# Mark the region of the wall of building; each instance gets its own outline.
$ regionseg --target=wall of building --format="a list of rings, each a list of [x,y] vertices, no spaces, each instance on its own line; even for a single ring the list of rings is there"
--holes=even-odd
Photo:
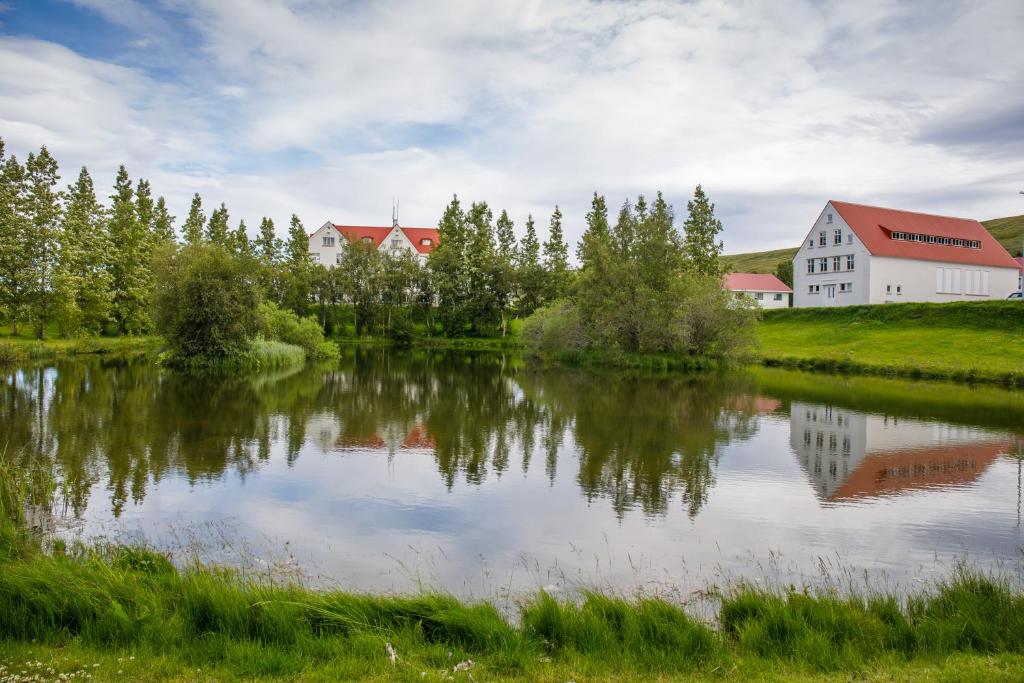
[[[917,302],[940,302],[1004,299],[1012,292],[1016,291],[1017,273],[1014,268],[998,268],[961,264],[880,257],[873,257],[871,261],[870,303]]]
[[[790,293],[766,292],[759,292],[751,290],[733,290],[737,296],[744,296],[752,298],[760,307],[765,309],[788,308],[790,301]]]
[[[323,225],[309,237],[309,249],[312,260],[330,268],[336,265],[342,250],[342,242],[345,238],[338,232],[334,225],[328,222]]]
[[[828,202],[804,240],[794,259],[793,307],[826,306],[843,306],[869,303],[870,254],[832,205]],[[815,259],[815,273],[807,273],[807,259]],[[854,269],[848,270],[846,256],[854,255]],[[827,272],[821,272],[821,258],[829,259]],[[840,270],[835,272],[833,260],[840,256]],[[834,235],[836,230],[840,231],[841,244],[835,244]],[[823,231],[827,242],[823,248],[820,244],[820,235]],[[812,286],[818,289],[814,292],[810,291]]]

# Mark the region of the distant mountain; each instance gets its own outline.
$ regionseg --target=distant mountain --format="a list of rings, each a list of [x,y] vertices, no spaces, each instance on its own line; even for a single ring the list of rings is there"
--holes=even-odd
[[[722,260],[725,264],[725,269],[730,272],[773,273],[781,260],[792,260],[798,250],[797,248],[788,248],[768,251],[723,255]],[[987,220],[981,222],[997,240],[1014,256],[1022,256],[1022,240],[1024,240],[1024,215]]]

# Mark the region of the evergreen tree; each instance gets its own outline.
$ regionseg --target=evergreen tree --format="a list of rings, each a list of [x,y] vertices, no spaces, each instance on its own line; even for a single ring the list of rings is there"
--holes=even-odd
[[[152,226],[152,232],[155,244],[174,244],[176,239],[174,228],[175,217],[169,214],[164,197],[162,195],[157,199]]]
[[[283,305],[278,268],[281,262],[283,246],[282,242],[276,235],[273,221],[269,218],[263,217],[260,224],[259,233],[253,244],[254,251],[259,261],[259,280],[262,293],[267,299]]]
[[[9,319],[14,334],[18,334],[18,324],[27,316],[27,308],[31,292],[33,258],[29,237],[30,232],[27,217],[27,190],[25,167],[12,155],[3,161],[3,146],[0,138],[0,160],[3,164],[0,174],[0,313]]]
[[[183,238],[186,244],[191,245],[199,244],[203,238],[203,230],[206,222],[206,218],[202,208],[202,201],[199,194],[195,193],[192,199],[189,212],[185,222],[182,227]]]
[[[518,285],[518,314],[523,317],[529,316],[544,303],[545,291],[545,283],[544,270],[540,260],[540,246],[537,236],[533,217],[529,214],[525,228],[525,234],[519,246],[516,263],[516,277]]]
[[[722,272],[720,260],[723,244],[717,237],[723,229],[722,223],[714,216],[714,204],[710,202],[700,184],[695,189],[694,198],[687,203],[688,217],[684,225],[685,234],[684,243],[684,250],[691,272],[712,277],[720,276]]]
[[[148,308],[151,268],[147,229],[139,222],[132,186],[124,165],[119,168],[115,183],[108,225],[108,230],[111,242],[110,257],[110,270],[112,278],[113,304],[113,317],[121,334],[138,334],[146,331],[150,323]]]
[[[548,240],[543,244],[544,264],[547,279],[546,298],[548,302],[564,297],[568,294],[569,286],[568,248],[564,240],[562,228],[562,215],[557,204],[550,220]]]
[[[93,182],[87,169],[83,166],[75,184],[69,186],[66,192],[67,202],[64,212],[61,233],[58,264],[54,277],[55,315],[62,334],[66,336],[78,334],[100,334],[109,318],[112,304],[111,277],[105,264],[110,248],[104,207],[97,201]]]
[[[229,214],[223,201],[219,208],[215,209],[210,216],[206,231],[206,238],[211,243],[223,247],[229,247]]]
[[[439,245],[431,252],[428,262],[433,281],[433,288],[437,295],[438,309],[438,319],[448,336],[461,336],[470,321],[469,311],[466,303],[469,298],[469,277],[467,259],[469,244],[469,234],[466,217],[457,196],[453,196],[438,224],[439,234]]]
[[[491,277],[494,289],[494,298],[499,310],[502,336],[506,334],[508,321],[517,297],[517,284],[516,271],[517,249],[514,231],[514,224],[504,209],[495,224],[496,243],[496,257],[494,261],[494,271]]]
[[[497,323],[498,306],[494,296],[494,264],[496,259],[492,220],[494,215],[486,202],[474,202],[467,213],[466,220],[468,224],[469,240],[466,258],[466,270],[468,281],[466,306],[472,331],[478,334]]]
[[[155,211],[151,188],[149,181],[145,179],[140,179],[136,185],[135,196],[135,205],[137,218],[140,228],[150,235],[153,233],[153,225],[155,217]]]
[[[43,145],[38,154],[29,154],[25,164],[27,190],[25,207],[27,220],[24,225],[28,230],[28,248],[31,255],[31,271],[29,304],[31,317],[35,325],[35,337],[41,340],[44,336],[45,326],[52,316],[52,277],[57,261],[61,206],[61,193],[56,189],[59,179],[57,162]]]
[[[287,285],[284,304],[298,315],[305,316],[309,310],[312,291],[313,266],[309,252],[309,237],[303,225],[296,214],[292,214],[290,222],[288,240],[286,246],[287,272],[285,277]]]
[[[237,228],[230,234],[230,248],[233,253],[243,258],[251,257],[253,254],[252,246],[248,236],[244,220],[241,220]]]
[[[793,284],[793,260],[783,260],[778,262],[774,273],[777,278],[789,287],[792,288]]]

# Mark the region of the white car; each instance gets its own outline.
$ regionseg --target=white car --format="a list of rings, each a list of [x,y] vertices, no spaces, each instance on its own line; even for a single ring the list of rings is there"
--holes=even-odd
[[[1008,299],[1012,299],[1021,300],[1024,296],[1022,296],[1022,292],[1020,291],[1016,291],[1018,292],[1012,292],[1008,297]]]

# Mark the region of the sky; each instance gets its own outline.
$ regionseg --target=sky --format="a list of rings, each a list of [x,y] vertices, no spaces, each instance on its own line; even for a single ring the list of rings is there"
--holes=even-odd
[[[0,0],[0,136],[19,158],[45,144],[60,162],[63,179],[69,183],[86,164],[99,188],[111,187],[118,164],[124,163],[133,178],[147,177],[183,223],[192,193],[200,192],[207,210],[225,201],[234,224],[244,218],[252,234],[262,215],[273,217],[282,235],[292,212],[311,230],[325,222],[386,225],[397,200],[402,225],[434,226],[452,196],[508,209],[519,235],[530,212],[543,238],[555,204],[562,208],[567,239],[579,238],[593,192],[605,195],[613,212],[628,198],[663,191],[682,223],[695,186],[702,183],[723,223],[726,254],[797,245],[829,198],[985,220],[1024,212],[1024,1],[1012,0],[694,2],[579,0],[449,0],[444,2],[317,0]]]

